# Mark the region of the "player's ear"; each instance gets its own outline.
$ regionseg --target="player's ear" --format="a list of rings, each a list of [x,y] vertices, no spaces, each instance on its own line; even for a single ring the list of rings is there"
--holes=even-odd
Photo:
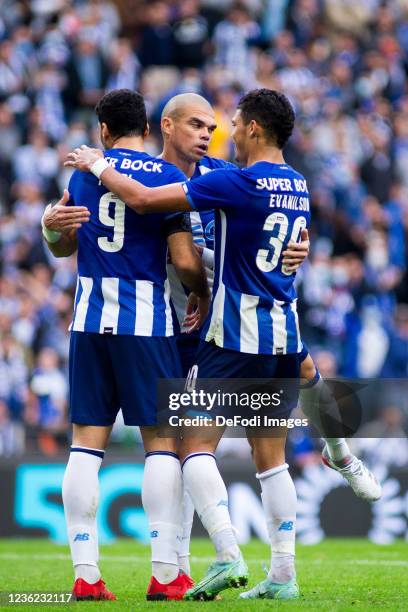
[[[172,124],[172,122],[171,118],[164,116],[161,121],[161,127],[162,133],[164,137],[169,135]]]
[[[144,131],[143,137],[145,138],[149,135],[150,131],[150,126],[148,122],[146,125],[146,127]]]
[[[250,138],[254,138],[258,136],[259,136],[259,127],[256,121],[255,120],[251,120],[248,125],[248,131]]]
[[[102,142],[105,142],[109,137],[110,136],[108,127],[106,123],[104,122],[103,121],[100,125],[101,139]]]

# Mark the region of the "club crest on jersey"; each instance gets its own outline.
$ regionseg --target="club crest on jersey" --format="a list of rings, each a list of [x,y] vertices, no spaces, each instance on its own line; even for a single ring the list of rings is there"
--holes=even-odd
[[[214,220],[212,220],[206,225],[204,233],[205,233],[205,238],[209,241],[213,242],[214,240],[214,228],[215,224]]]
[[[74,541],[88,541],[90,536],[89,533],[77,533],[75,536]]]
[[[283,521],[280,525],[278,531],[292,531],[293,529],[294,522],[292,521]]]

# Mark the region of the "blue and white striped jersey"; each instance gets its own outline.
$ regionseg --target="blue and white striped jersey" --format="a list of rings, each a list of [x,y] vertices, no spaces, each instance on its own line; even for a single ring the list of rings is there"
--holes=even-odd
[[[71,178],[69,189],[72,203],[87,206],[91,212],[90,221],[78,229],[78,280],[71,331],[144,336],[171,336],[174,332],[173,311],[170,302],[170,290],[166,272],[167,244],[164,228],[166,214],[138,215],[114,194],[110,192],[91,174],[76,171]],[[185,180],[184,174],[173,165],[161,159],[156,159],[145,153],[121,148],[105,151],[105,157],[116,170],[138,180],[146,186],[155,187]]]
[[[295,274],[287,274],[282,268],[282,253],[289,240],[298,241],[302,229],[308,227],[310,222],[310,206],[308,190],[304,177],[285,164],[274,164],[267,162],[258,162],[248,168],[241,169],[216,170],[193,181],[185,182],[183,186],[192,207],[197,211],[215,208],[215,276],[213,298],[210,314],[203,330],[203,336],[206,341],[214,340],[218,346],[253,354],[273,354],[280,355],[300,352],[301,346],[294,283]]]
[[[214,228],[215,222],[213,209],[206,211],[193,211],[189,213],[194,244],[214,251]],[[168,276],[170,281],[171,291],[171,299],[174,306],[178,321],[180,327],[184,318],[186,310],[188,296],[190,292],[181,282],[176,273],[173,265],[168,265]],[[226,168],[236,169],[235,165],[224,160],[205,156],[196,164],[196,170],[190,180],[193,180],[202,176],[215,169]],[[206,267],[207,276],[210,288],[212,287],[213,279],[213,269]]]

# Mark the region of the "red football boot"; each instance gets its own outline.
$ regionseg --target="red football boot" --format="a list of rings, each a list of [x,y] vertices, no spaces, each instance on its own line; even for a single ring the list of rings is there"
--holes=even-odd
[[[192,581],[190,577],[183,573],[179,573],[178,578],[167,584],[160,584],[155,577],[152,577],[150,581],[146,597],[150,601],[159,601],[182,600],[184,595],[191,587],[191,583]]]
[[[91,584],[87,582],[81,578],[79,578],[74,582],[73,593],[74,598],[78,601],[89,600],[117,600],[116,596],[106,588],[105,583],[102,579],[95,583]]]
[[[182,570],[180,570],[180,574],[184,579],[188,587],[188,589],[192,588],[195,584],[194,580],[185,572]]]

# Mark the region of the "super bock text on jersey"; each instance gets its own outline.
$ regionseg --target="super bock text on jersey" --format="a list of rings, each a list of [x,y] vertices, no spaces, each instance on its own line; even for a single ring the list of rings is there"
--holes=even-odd
[[[298,242],[302,228],[308,228],[310,221],[310,204],[305,178],[286,164],[276,164],[262,161],[244,169],[219,169],[182,185],[192,208],[197,211],[215,209],[215,262],[213,298],[211,310],[202,337],[207,341],[213,341],[220,347],[249,354],[280,355],[297,354],[301,347],[294,283],[295,274],[287,274],[282,266],[282,252],[290,240]]]
[[[91,219],[77,231],[78,249],[78,280],[71,331],[70,356],[70,406],[72,423],[106,426],[112,425],[121,407],[126,425],[156,425],[156,395],[157,379],[182,376],[174,336],[174,318],[166,269],[167,253],[167,235],[173,232],[174,216],[161,214],[138,215],[114,194],[110,192],[91,174],[74,172],[69,185],[71,204],[88,206]],[[163,160],[153,158],[144,152],[119,148],[106,151],[105,157],[118,171],[138,180],[147,186],[155,187],[184,180],[184,175],[174,166]]]

